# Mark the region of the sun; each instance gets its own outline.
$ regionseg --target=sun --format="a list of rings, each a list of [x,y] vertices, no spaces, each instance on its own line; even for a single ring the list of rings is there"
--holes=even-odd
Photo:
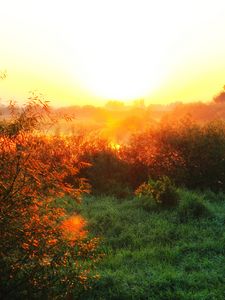
[[[125,61],[121,58],[116,60],[115,66],[112,62],[105,64],[99,64],[97,68],[90,72],[90,79],[87,83],[90,89],[98,96],[108,99],[114,99],[129,100],[144,96],[154,88],[157,86],[159,74],[155,74],[154,70],[151,72],[146,72],[145,68]]]
[[[136,45],[123,44],[124,46],[117,50],[116,47],[112,47],[103,51],[99,51],[91,61],[87,61],[85,66],[86,70],[84,80],[87,87],[91,92],[97,96],[105,99],[132,100],[142,97],[144,97],[156,89],[160,84],[165,74],[165,68],[162,67],[160,53],[154,53],[154,48],[149,52],[144,51]]]
[[[127,5],[123,4],[119,11],[117,5],[105,6],[105,13],[96,16],[96,17],[89,27],[84,21],[80,32],[80,36],[76,36],[73,46],[75,54],[73,58],[79,61],[78,65],[73,64],[73,70],[78,71],[78,76],[87,90],[88,90],[96,96],[107,99],[125,100],[131,100],[146,96],[147,94],[151,93],[161,85],[168,71],[168,47],[169,33],[166,37],[163,33],[166,26],[162,19],[160,23],[153,14],[149,15],[144,9],[140,9],[137,5],[129,5],[129,13],[124,14],[127,10]],[[91,14],[89,17],[94,18]]]

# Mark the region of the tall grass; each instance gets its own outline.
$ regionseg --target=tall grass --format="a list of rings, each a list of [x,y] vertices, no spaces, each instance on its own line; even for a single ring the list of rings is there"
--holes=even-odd
[[[218,198],[215,194],[208,199],[209,191],[205,194],[179,189],[180,201],[178,208],[147,211],[139,205],[139,199],[133,199],[121,201],[113,197],[86,197],[80,207],[80,212],[88,221],[88,230],[102,239],[101,246],[106,255],[98,267],[99,279],[90,290],[80,295],[80,299],[184,299],[224,299],[225,295],[225,249],[225,237],[224,233],[225,215],[225,201],[221,201],[221,194]]]

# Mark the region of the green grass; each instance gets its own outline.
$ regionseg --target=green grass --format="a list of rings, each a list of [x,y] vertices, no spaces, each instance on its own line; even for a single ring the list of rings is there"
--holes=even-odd
[[[64,204],[70,213],[78,210],[88,221],[88,230],[95,236],[101,237],[101,246],[106,255],[99,265],[97,270],[101,277],[90,290],[81,295],[79,299],[116,299],[120,300],[127,299],[188,299],[206,299],[213,300],[225,299],[225,202],[222,194],[217,198],[209,192],[204,195],[182,190],[179,190],[181,199],[179,207],[167,210],[147,211],[140,207],[138,199],[120,201],[112,197],[87,197],[80,206],[68,199],[64,199]],[[196,208],[201,212],[196,214],[195,208],[187,213],[192,206],[191,202],[200,202]]]

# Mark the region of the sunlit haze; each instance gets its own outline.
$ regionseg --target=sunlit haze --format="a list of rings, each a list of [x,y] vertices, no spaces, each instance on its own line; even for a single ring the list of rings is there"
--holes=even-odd
[[[1,39],[0,54],[0,70],[7,70],[7,79],[0,82],[0,97],[6,100],[13,99],[24,101],[28,96],[30,91],[37,91],[45,95],[56,106],[93,104],[91,105],[102,105],[111,99],[120,100],[129,103],[136,99],[144,98],[147,104],[152,103],[166,103],[180,101],[186,102],[197,101],[207,101],[220,91],[225,83],[225,0],[191,0],[187,1],[179,0],[164,1],[138,0],[89,0],[62,0],[38,0],[9,0],[0,2],[0,35]]]

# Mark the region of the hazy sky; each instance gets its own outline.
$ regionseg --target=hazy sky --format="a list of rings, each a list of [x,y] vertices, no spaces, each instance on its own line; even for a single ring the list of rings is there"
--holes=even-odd
[[[28,92],[36,90],[41,93],[45,94],[52,103],[57,105],[86,104],[103,104],[109,99],[115,99],[129,101],[136,98],[145,98],[147,103],[165,103],[177,101],[186,101],[210,100],[216,93],[220,91],[225,83],[225,0],[153,0],[111,0],[34,0],[0,0],[0,70],[7,70],[8,78],[0,83],[0,97],[8,100],[12,98],[25,100],[28,96]]]

